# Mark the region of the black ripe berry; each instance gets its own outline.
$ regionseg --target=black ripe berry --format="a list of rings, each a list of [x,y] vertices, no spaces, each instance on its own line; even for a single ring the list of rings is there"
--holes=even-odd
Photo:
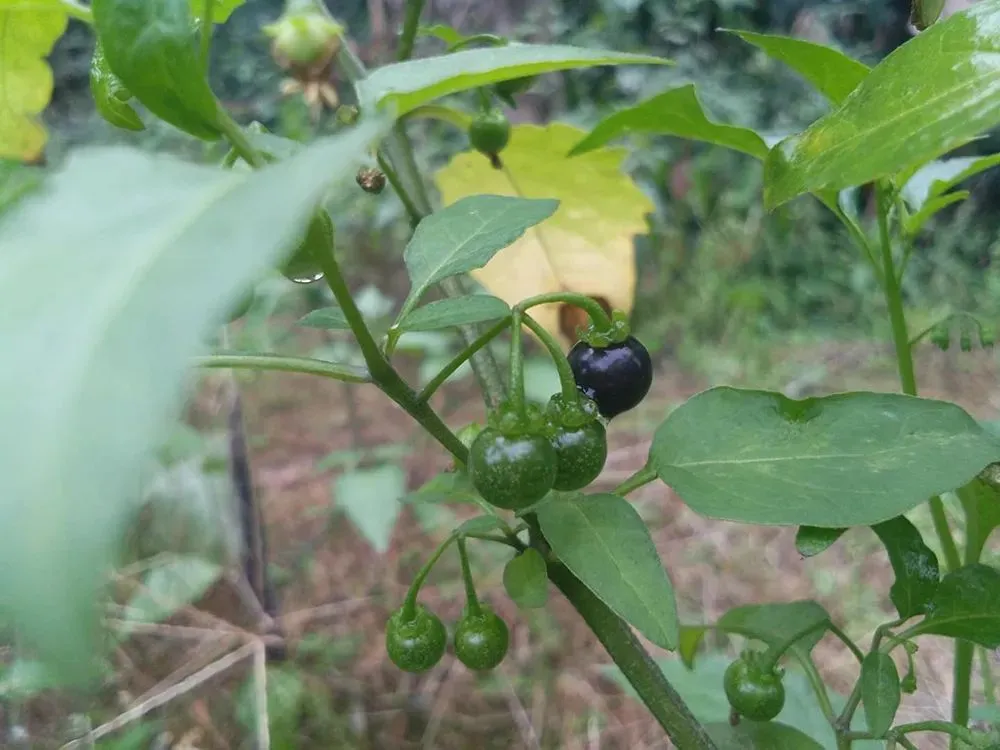
[[[623,341],[604,347],[595,347],[583,341],[576,343],[569,353],[568,358],[578,389],[597,404],[600,414],[608,420],[633,408],[640,403],[649,391],[652,381],[652,364],[648,350],[635,338],[630,336]]]

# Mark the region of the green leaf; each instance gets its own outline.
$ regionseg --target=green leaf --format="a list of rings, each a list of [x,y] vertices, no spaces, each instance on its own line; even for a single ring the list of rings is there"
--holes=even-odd
[[[693,510],[707,517],[766,525],[806,525],[836,528],[877,523],[901,514],[926,501],[928,497],[963,485],[1000,455],[1000,444],[959,407],[949,403],[900,395],[857,392],[794,401],[779,393],[720,387],[698,394],[674,411],[655,433],[650,455],[655,471]]]
[[[984,564],[970,564],[962,567],[946,575],[941,581],[935,594],[928,607],[928,612],[924,619],[913,628],[911,635],[932,634],[967,640],[989,648],[1000,648],[1000,572]]]
[[[823,746],[808,735],[793,727],[772,721],[766,722],[745,721],[736,726],[723,722],[707,724],[704,728],[716,745],[717,750],[823,750]]]
[[[267,711],[262,714],[257,707],[257,697],[253,677],[247,680],[236,695],[236,716],[240,724],[250,733],[257,734],[259,720],[267,720],[271,750],[293,750],[301,746],[304,709],[311,690],[316,690],[315,686],[307,685],[304,679],[305,672],[296,668],[268,665],[266,673],[266,695]]]
[[[197,44],[194,21],[188,0],[94,0],[92,7],[95,28],[102,43],[107,63],[125,87],[156,116],[193,136],[206,140],[219,139],[219,105],[207,81]]]
[[[967,544],[974,551],[981,552],[991,534],[1000,524],[1000,487],[987,479],[990,475],[989,470],[957,491],[967,519]]]
[[[0,7],[0,28],[2,35],[0,47],[0,157],[34,162],[42,153],[47,139],[46,130],[38,116],[48,104],[53,90],[53,72],[45,59],[66,29],[68,18],[62,0],[6,0]]]
[[[278,261],[298,238],[334,179],[346,179],[369,144],[384,132],[384,125],[368,122],[339,137],[320,140],[294,158],[252,174],[216,169],[121,148],[85,149],[71,155],[64,168],[48,177],[45,188],[21,200],[0,222],[0,319],[19,322],[0,339],[0,392],[19,396],[0,400],[0,498],[33,498],[32,502],[0,502],[0,618],[12,623],[41,653],[75,678],[86,677],[86,655],[97,652],[99,620],[94,605],[131,513],[144,457],[156,448],[184,396],[183,380],[189,361],[203,350],[205,337],[252,284]],[[41,299],[27,278],[44,278],[53,295]],[[55,360],[59,367],[38,367]]]
[[[47,665],[38,661],[26,659],[15,659],[0,670],[0,699],[17,703],[36,698],[40,694],[45,691],[59,688],[64,686],[64,681]]]
[[[455,530],[460,533],[487,533],[502,528],[501,520],[496,516],[492,515],[481,515],[466,520]]]
[[[333,481],[333,492],[335,500],[366,539],[379,554],[384,554],[388,549],[391,536],[401,509],[400,500],[406,493],[406,476],[398,465],[387,464],[376,468],[356,470],[342,474]]]
[[[808,526],[800,526],[797,531],[795,543],[797,551],[805,558],[816,556],[830,547],[846,532],[847,528],[823,528]]]
[[[901,618],[906,619],[924,611],[939,585],[940,574],[937,556],[925,543],[918,529],[902,515],[871,527],[886,548],[895,576],[895,581],[890,590],[890,597]]]
[[[765,164],[765,204],[772,209],[803,193],[826,189],[841,189],[882,178],[934,158],[962,144],[1000,122],[1000,98],[995,95],[996,82],[1000,76],[1000,37],[1000,3],[984,2],[948,17],[902,45],[877,65],[840,108],[817,121],[802,133],[786,139],[772,149]]]
[[[493,195],[478,195],[464,198],[434,213],[419,224],[404,252],[404,258],[413,287],[402,307],[400,317],[405,319],[430,286],[446,278],[483,267],[498,252],[518,239],[526,230],[551,216],[558,206],[558,201],[547,199],[524,199]]]
[[[503,583],[508,595],[519,607],[528,609],[544,607],[548,597],[548,580],[546,563],[541,554],[534,548],[528,548],[513,558],[506,564],[503,574]]]
[[[213,0],[212,11],[212,19],[214,23],[219,24],[227,22],[232,13],[238,8],[244,4],[246,0]],[[205,0],[193,0],[193,11],[196,18],[200,18],[204,15],[202,11]]]
[[[402,504],[444,504],[473,502],[478,495],[466,471],[444,471],[433,477],[419,488],[402,499]]]
[[[693,669],[698,650],[706,633],[711,629],[707,626],[682,626],[680,630],[680,637],[677,652],[685,666],[689,669]]]
[[[337,305],[313,310],[298,321],[298,326],[313,328],[331,330],[350,330],[351,327],[343,312]]]
[[[875,737],[882,737],[891,728],[901,700],[901,692],[900,679],[895,663],[888,654],[880,651],[874,651],[866,655],[862,663],[860,679],[862,700],[866,719],[869,730]]]
[[[116,127],[133,131],[145,130],[145,126],[134,109],[127,102],[133,96],[109,67],[99,40],[95,46],[89,73],[90,87],[97,111],[105,120]]]
[[[458,92],[482,87],[492,83],[555,71],[596,66],[638,64],[670,64],[667,60],[657,57],[561,45],[537,45],[513,43],[502,47],[474,49],[387,65],[373,71],[358,84],[358,95],[363,110],[388,104],[394,107],[395,115],[399,117],[427,102]]]
[[[401,331],[427,331],[497,320],[510,315],[510,307],[502,300],[491,295],[475,294],[466,296],[439,300],[418,308],[404,316],[394,327]]]
[[[469,36],[462,34],[452,27],[446,24],[437,23],[437,24],[426,25],[419,26],[417,32],[418,36],[423,36],[434,37],[446,43],[449,47],[460,43],[469,38]]]
[[[809,599],[795,602],[740,606],[729,610],[715,623],[715,628],[727,633],[734,633],[759,640],[772,647],[781,645],[798,634],[814,628],[791,647],[789,651],[797,651],[803,656],[807,656],[826,631],[824,625],[830,622],[829,613],[819,604]]]
[[[560,560],[601,600],[655,644],[668,649],[676,648],[679,638],[679,627],[673,590],[645,524],[632,505],[622,498],[611,494],[595,494],[569,499],[558,499],[538,506],[537,516],[545,537]]]
[[[0,159],[0,215],[11,208],[21,199],[41,186],[43,181],[44,173],[42,169],[35,167],[29,167],[17,162]]]
[[[926,223],[943,208],[966,199],[970,196],[970,192],[962,190],[949,193],[927,200],[917,212],[908,217],[905,221],[904,230],[906,234],[912,237],[918,234]]]
[[[962,182],[1000,163],[1000,153],[982,157],[966,157],[935,160],[921,167],[906,181],[900,192],[903,198],[912,209],[920,211],[929,200],[942,195]]]
[[[834,104],[841,104],[854,89],[866,78],[870,71],[868,66],[831,47],[796,38],[737,30],[725,29],[758,48],[770,57],[787,65],[798,73],[824,96]]]
[[[220,565],[196,558],[171,555],[161,558],[162,562],[154,567],[144,576],[139,589],[128,601],[125,619],[127,623],[157,623],[168,619],[181,609],[200,599],[204,594],[222,575],[223,569]],[[125,632],[129,632],[130,626],[126,623]]]
[[[743,152],[761,160],[767,156],[768,147],[759,134],[748,128],[719,124],[709,120],[696,96],[694,85],[690,84],[654,96],[632,107],[620,110],[600,121],[585,138],[576,144],[569,153],[573,156],[592,151],[623,135],[634,133],[648,133],[674,136],[706,142]]]

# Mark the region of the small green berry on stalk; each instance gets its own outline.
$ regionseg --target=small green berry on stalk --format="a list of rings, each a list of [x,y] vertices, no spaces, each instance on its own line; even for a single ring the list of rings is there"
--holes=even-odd
[[[494,167],[498,169],[502,167],[498,154],[508,145],[511,134],[511,124],[501,111],[495,109],[481,114],[474,119],[469,128],[469,139],[473,148],[487,156]]]
[[[493,669],[501,663],[506,655],[509,643],[509,631],[506,623],[485,605],[479,605],[476,613],[467,612],[457,624],[454,636],[454,649],[456,657],[467,667],[474,670],[483,671]]]
[[[393,614],[387,623],[385,633],[386,648],[390,658],[397,667],[407,672],[422,672],[428,670],[439,662],[445,651],[447,639],[447,632],[441,620],[423,605],[417,605],[408,618],[405,606]]]

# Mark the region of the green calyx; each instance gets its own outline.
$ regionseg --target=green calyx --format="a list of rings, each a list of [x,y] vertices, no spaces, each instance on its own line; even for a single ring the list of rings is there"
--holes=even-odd
[[[263,27],[264,33],[272,38],[272,54],[281,67],[297,67],[323,65],[333,57],[339,47],[344,31],[344,27],[317,9],[308,8],[284,14],[276,21]]]
[[[514,438],[529,435],[542,435],[546,429],[547,419],[540,407],[534,404],[526,404],[522,412],[505,400],[488,416],[488,426],[499,432],[506,437]]]
[[[592,320],[586,328],[578,331],[578,339],[596,348],[605,348],[611,345],[625,341],[631,334],[631,329],[626,312],[619,310],[613,310],[611,317],[611,324],[609,328],[603,329],[597,328]]]
[[[574,399],[568,399],[564,394],[560,393],[552,396],[546,408],[545,414],[546,428],[550,433],[558,428],[567,428],[571,429],[585,426],[599,420],[600,415],[596,402],[577,392]]]

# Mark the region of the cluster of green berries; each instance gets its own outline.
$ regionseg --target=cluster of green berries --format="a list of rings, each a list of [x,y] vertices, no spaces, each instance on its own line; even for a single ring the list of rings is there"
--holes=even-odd
[[[570,351],[568,358],[579,393],[579,399],[571,402],[561,394],[554,395],[544,411],[529,407],[525,416],[502,409],[490,416],[490,425],[477,436],[470,447],[468,469],[474,487],[486,501],[498,508],[519,511],[542,499],[550,490],[571,491],[586,487],[601,473],[607,457],[606,421],[637,406],[648,393],[652,380],[652,363],[647,349],[631,335],[623,340],[599,347],[580,340]]]
[[[445,626],[441,619],[422,604],[409,609],[405,606],[394,613],[387,623],[385,634],[387,652],[393,663],[402,670],[409,672],[423,672],[437,664],[445,653],[448,638]],[[479,671],[491,670],[502,662],[508,650],[509,632],[506,623],[487,606],[478,603],[468,608],[456,625],[452,639],[455,656],[468,668]]]

